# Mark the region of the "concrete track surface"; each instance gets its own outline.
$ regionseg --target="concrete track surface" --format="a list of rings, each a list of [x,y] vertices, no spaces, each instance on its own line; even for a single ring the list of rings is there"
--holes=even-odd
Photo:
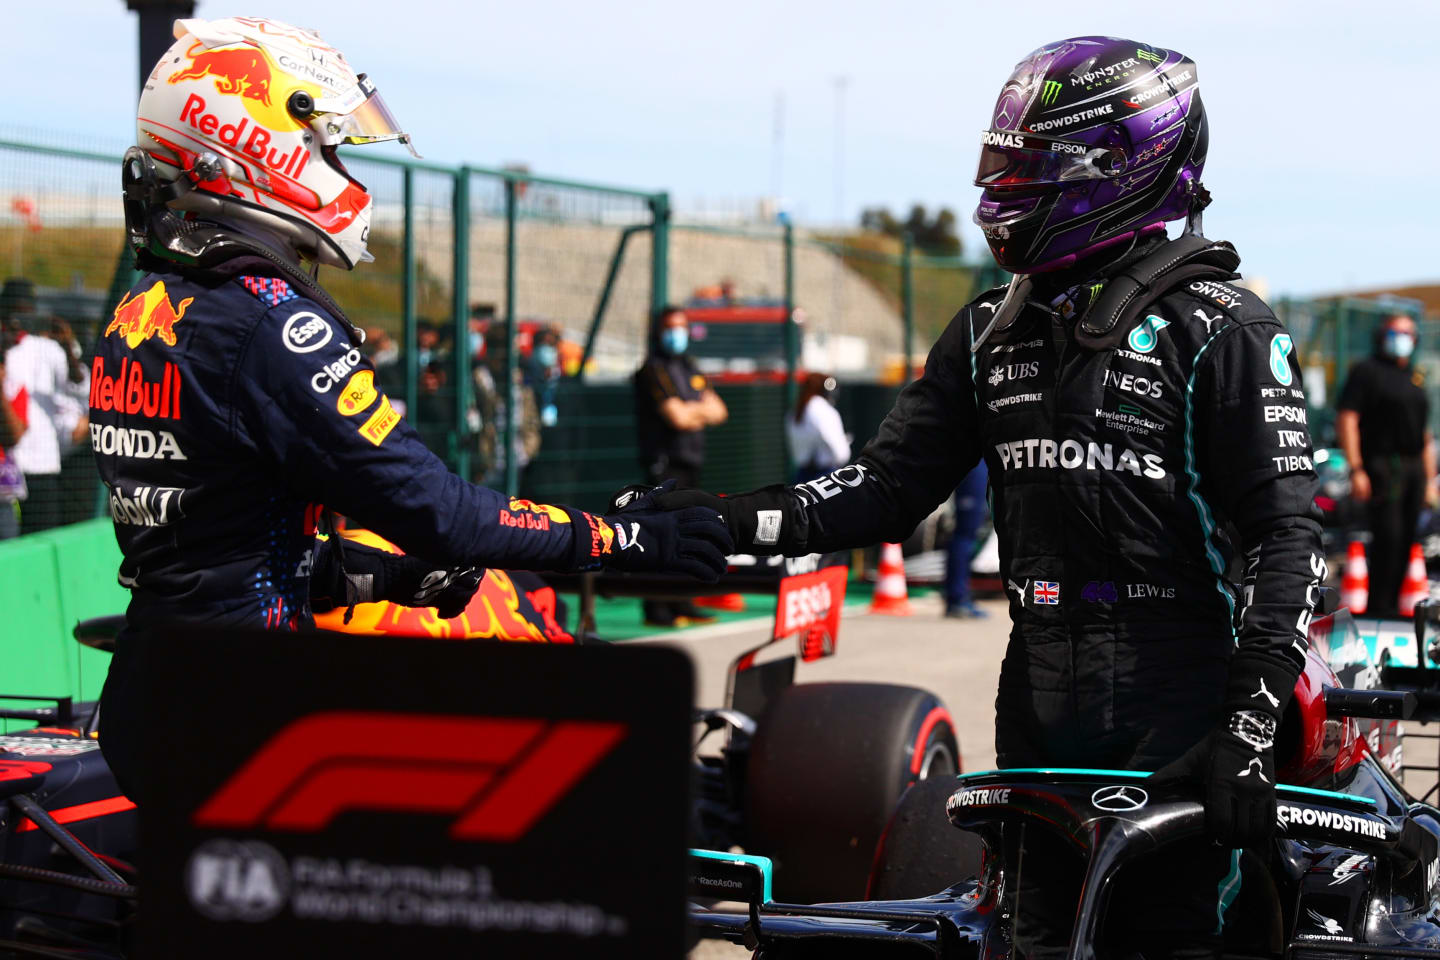
[[[995,754],[993,738],[995,691],[1010,624],[1004,599],[980,602],[990,616],[983,620],[945,620],[939,596],[935,594],[911,599],[914,615],[907,617],[869,615],[862,604],[847,609],[842,621],[836,656],[797,668],[796,682],[858,681],[906,684],[931,690],[946,703],[955,722],[964,771],[994,769]],[[762,641],[770,624],[758,622],[692,629],[664,641],[687,651],[696,665],[696,704],[717,705],[722,702],[727,666],[736,656]],[[728,943],[711,941],[700,944],[689,956],[695,960],[743,960],[750,952]]]

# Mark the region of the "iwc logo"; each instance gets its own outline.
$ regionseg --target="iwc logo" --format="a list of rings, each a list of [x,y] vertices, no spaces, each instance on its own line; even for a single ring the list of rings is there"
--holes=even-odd
[[[212,920],[258,922],[269,920],[281,911],[286,904],[289,887],[289,872],[286,862],[272,846],[254,841],[217,840],[205,842],[191,854],[185,873],[185,888],[190,901],[198,913]]]

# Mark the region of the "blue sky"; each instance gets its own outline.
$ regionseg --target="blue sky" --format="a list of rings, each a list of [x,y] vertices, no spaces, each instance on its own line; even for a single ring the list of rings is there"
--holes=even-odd
[[[950,205],[958,210],[968,251],[979,253],[982,241],[970,223],[977,141],[1000,85],[1017,59],[1041,43],[1079,34],[1117,34],[1180,50],[1196,60],[1213,133],[1205,181],[1216,199],[1206,217],[1207,235],[1233,241],[1245,259],[1241,270],[1266,277],[1273,296],[1440,280],[1439,222],[1440,110],[1436,106],[1440,4],[1404,2],[1114,2],[1103,6],[1036,0],[1026,4],[852,0],[727,0],[726,4],[560,0],[473,4],[381,0],[250,2],[239,6],[200,0],[197,16],[264,15],[315,28],[376,82],[428,160],[493,165],[522,161],[538,172],[670,191],[681,210],[769,194],[774,180],[774,116],[777,93],[785,99],[780,191],[808,223],[836,220],[836,77],[846,77],[842,217],[853,223],[864,206]],[[0,129],[35,128],[122,144],[131,134],[137,78],[135,19],[120,0],[84,0],[58,16],[50,3],[15,3],[6,13],[12,41],[0,66],[0,88],[8,91]]]

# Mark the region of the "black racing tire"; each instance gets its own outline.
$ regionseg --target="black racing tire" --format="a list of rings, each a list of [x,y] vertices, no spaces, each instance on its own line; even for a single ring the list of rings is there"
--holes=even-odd
[[[774,896],[778,901],[807,903],[863,899],[879,842],[899,799],[912,782],[927,776],[952,778],[961,764],[951,716],[934,694],[913,687],[859,683],[826,683],[791,686],[774,699],[759,722],[748,762],[745,805],[747,835],[745,850],[775,860]]]
[[[945,809],[946,800],[958,787],[953,777],[936,777],[914,783],[902,797],[886,830],[876,860],[868,897],[880,900],[906,900],[930,896],[979,874],[984,850],[983,843],[977,834],[957,828],[949,821]]]

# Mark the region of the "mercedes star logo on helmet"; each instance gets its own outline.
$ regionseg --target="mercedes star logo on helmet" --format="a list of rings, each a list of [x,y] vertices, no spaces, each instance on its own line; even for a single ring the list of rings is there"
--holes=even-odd
[[[1101,788],[1092,793],[1091,802],[1096,809],[1113,812],[1126,812],[1138,810],[1144,807],[1148,801],[1148,793],[1139,787],[1124,785],[1114,785]]]

